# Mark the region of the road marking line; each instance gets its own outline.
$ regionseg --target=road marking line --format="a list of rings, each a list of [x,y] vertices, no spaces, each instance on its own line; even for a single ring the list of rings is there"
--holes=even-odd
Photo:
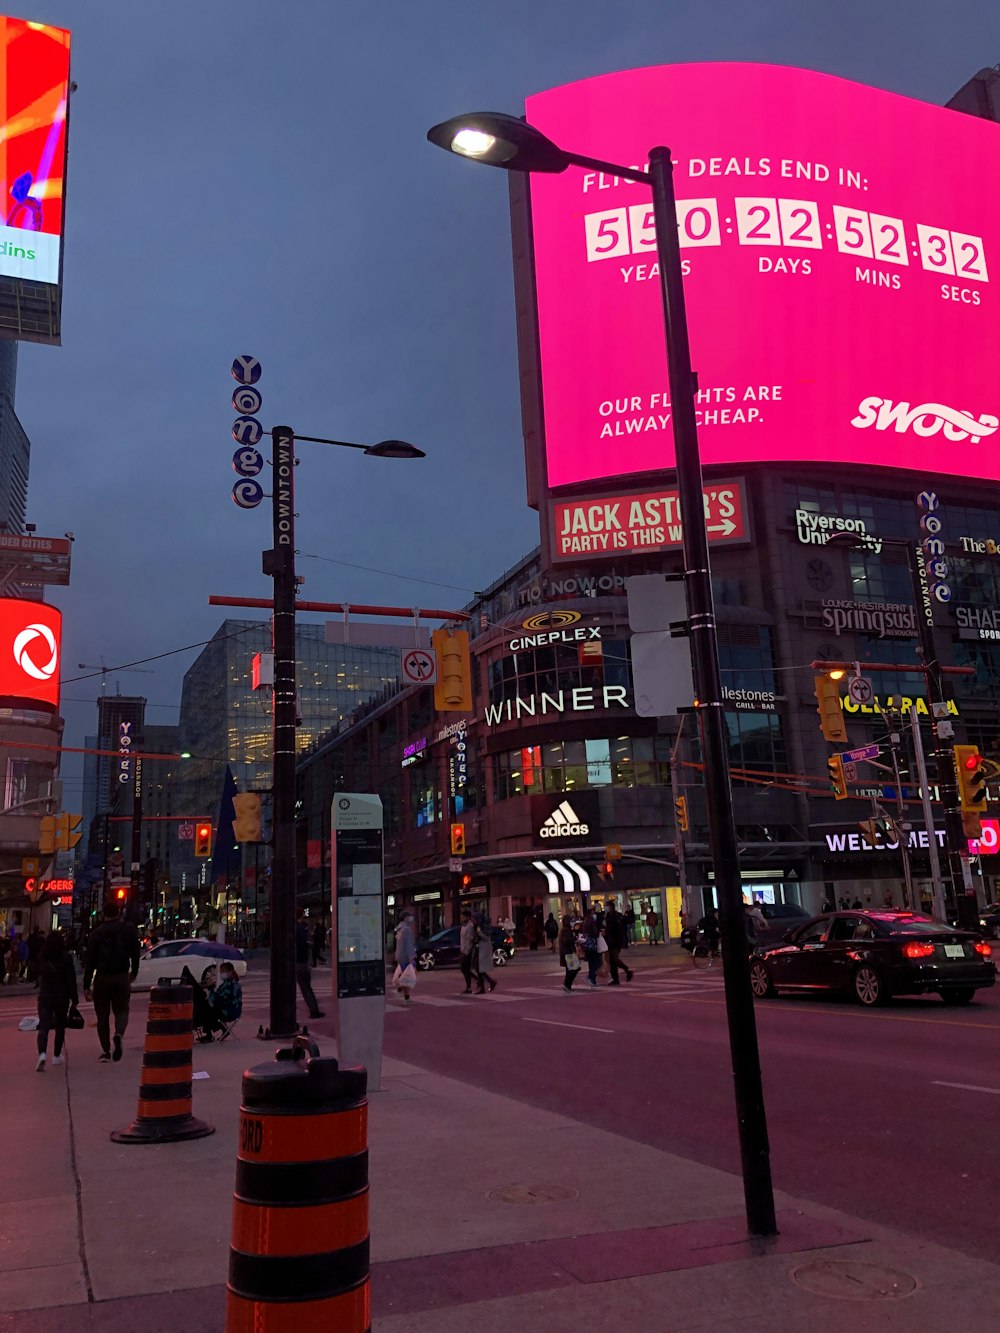
[[[932,1084],[938,1086],[944,1086],[958,1089],[988,1093],[994,1095],[1000,1095],[1000,1088],[993,1088],[956,1082],[952,1082],[937,1080],[933,1080]]]
[[[760,1012],[797,1012],[862,1018],[868,1020],[880,1019],[892,1022],[908,1022],[926,1026],[954,1026],[964,1029],[977,1028],[1000,1032],[1000,1023],[990,1023],[962,1022],[954,1020],[916,1017],[912,1015],[880,1013],[867,1009],[822,1009],[817,1006],[800,1004],[795,1005],[779,1000],[769,1002],[768,1007]],[[717,1000],[700,999],[695,997],[689,1002],[694,1003],[709,1004],[720,1008],[724,1003],[724,996]]]
[[[612,1034],[616,1030],[590,1026],[522,1016],[522,1021],[526,1021],[536,1023],[599,1033],[608,1035]]]

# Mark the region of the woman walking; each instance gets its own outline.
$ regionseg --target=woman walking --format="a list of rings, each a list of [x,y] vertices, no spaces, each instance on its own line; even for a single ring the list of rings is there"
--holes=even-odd
[[[481,913],[476,917],[477,935],[477,973],[478,985],[477,994],[484,994],[487,984],[490,992],[496,989],[496,982],[491,975],[493,964],[493,953],[492,934],[488,918],[485,913]]]
[[[588,967],[588,983],[591,988],[598,988],[597,978],[602,960],[598,939],[599,931],[594,914],[588,913],[584,920],[581,930],[580,938],[584,948],[586,960]]]
[[[38,959],[39,988],[37,1002],[38,1017],[37,1042],[38,1057],[36,1067],[37,1072],[45,1072],[49,1031],[54,1029],[55,1035],[53,1057],[53,1065],[60,1065],[64,1063],[63,1050],[67,1016],[70,1006],[79,1003],[76,972],[72,957],[66,950],[64,937],[60,931],[52,931],[44,941]]]
[[[564,978],[562,986],[566,993],[571,991],[577,976],[581,969],[581,964],[577,952],[576,938],[572,928],[572,918],[565,914],[562,918],[562,925],[558,938],[558,944],[560,964],[564,969]]]

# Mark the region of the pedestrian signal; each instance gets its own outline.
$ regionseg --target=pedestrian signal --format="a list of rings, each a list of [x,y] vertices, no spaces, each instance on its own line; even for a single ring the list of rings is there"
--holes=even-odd
[[[450,839],[451,855],[454,857],[461,857],[465,855],[466,849],[465,831],[464,824],[460,823],[453,823],[450,827]]]
[[[614,863],[609,860],[604,862],[601,868],[602,875],[605,880],[610,881],[614,879]]]
[[[472,708],[472,685],[471,662],[468,632],[461,630],[440,629],[432,633],[432,646],[438,659],[438,680],[434,687],[434,707],[437,712],[470,712]]]
[[[680,796],[674,800],[675,822],[677,829],[686,833],[689,829],[689,821],[687,803],[686,797]]]
[[[212,825],[207,822],[197,823],[195,830],[194,855],[199,858],[209,858],[212,854]]]
[[[818,706],[816,711],[819,715],[821,731],[825,739],[832,742],[846,742],[847,732],[837,683],[825,674],[814,676],[814,691]]]
[[[258,792],[239,793],[233,797],[234,810],[233,835],[237,843],[253,843],[261,841],[261,799]]]
[[[124,887],[118,887],[115,892],[115,901],[122,904],[127,898],[128,892]]]
[[[841,755],[830,755],[827,760],[827,767],[830,784],[836,800],[848,799],[847,781],[844,769],[844,763]]]

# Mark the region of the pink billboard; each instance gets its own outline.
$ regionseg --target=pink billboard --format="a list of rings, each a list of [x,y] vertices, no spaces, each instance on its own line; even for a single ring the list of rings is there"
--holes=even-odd
[[[877,465],[995,478],[1000,402],[1000,312],[989,281],[992,264],[1000,281],[1000,126],[983,120],[808,70],[749,64],[659,66],[598,77],[529,97],[527,119],[565,150],[629,166],[644,166],[650,148],[663,143],[672,149],[693,364],[699,376],[698,419],[702,460],[706,465],[778,460]],[[670,467],[675,464],[650,192],[645,186],[573,167],[562,174],[529,178],[547,483],[555,489]]]

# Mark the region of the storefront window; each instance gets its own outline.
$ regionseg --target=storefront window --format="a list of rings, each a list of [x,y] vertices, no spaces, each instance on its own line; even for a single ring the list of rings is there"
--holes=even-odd
[[[669,781],[669,738],[665,737],[625,737],[547,743],[543,745],[494,755],[495,798],[502,800],[517,795],[569,791],[606,786],[634,786],[667,785]]]

